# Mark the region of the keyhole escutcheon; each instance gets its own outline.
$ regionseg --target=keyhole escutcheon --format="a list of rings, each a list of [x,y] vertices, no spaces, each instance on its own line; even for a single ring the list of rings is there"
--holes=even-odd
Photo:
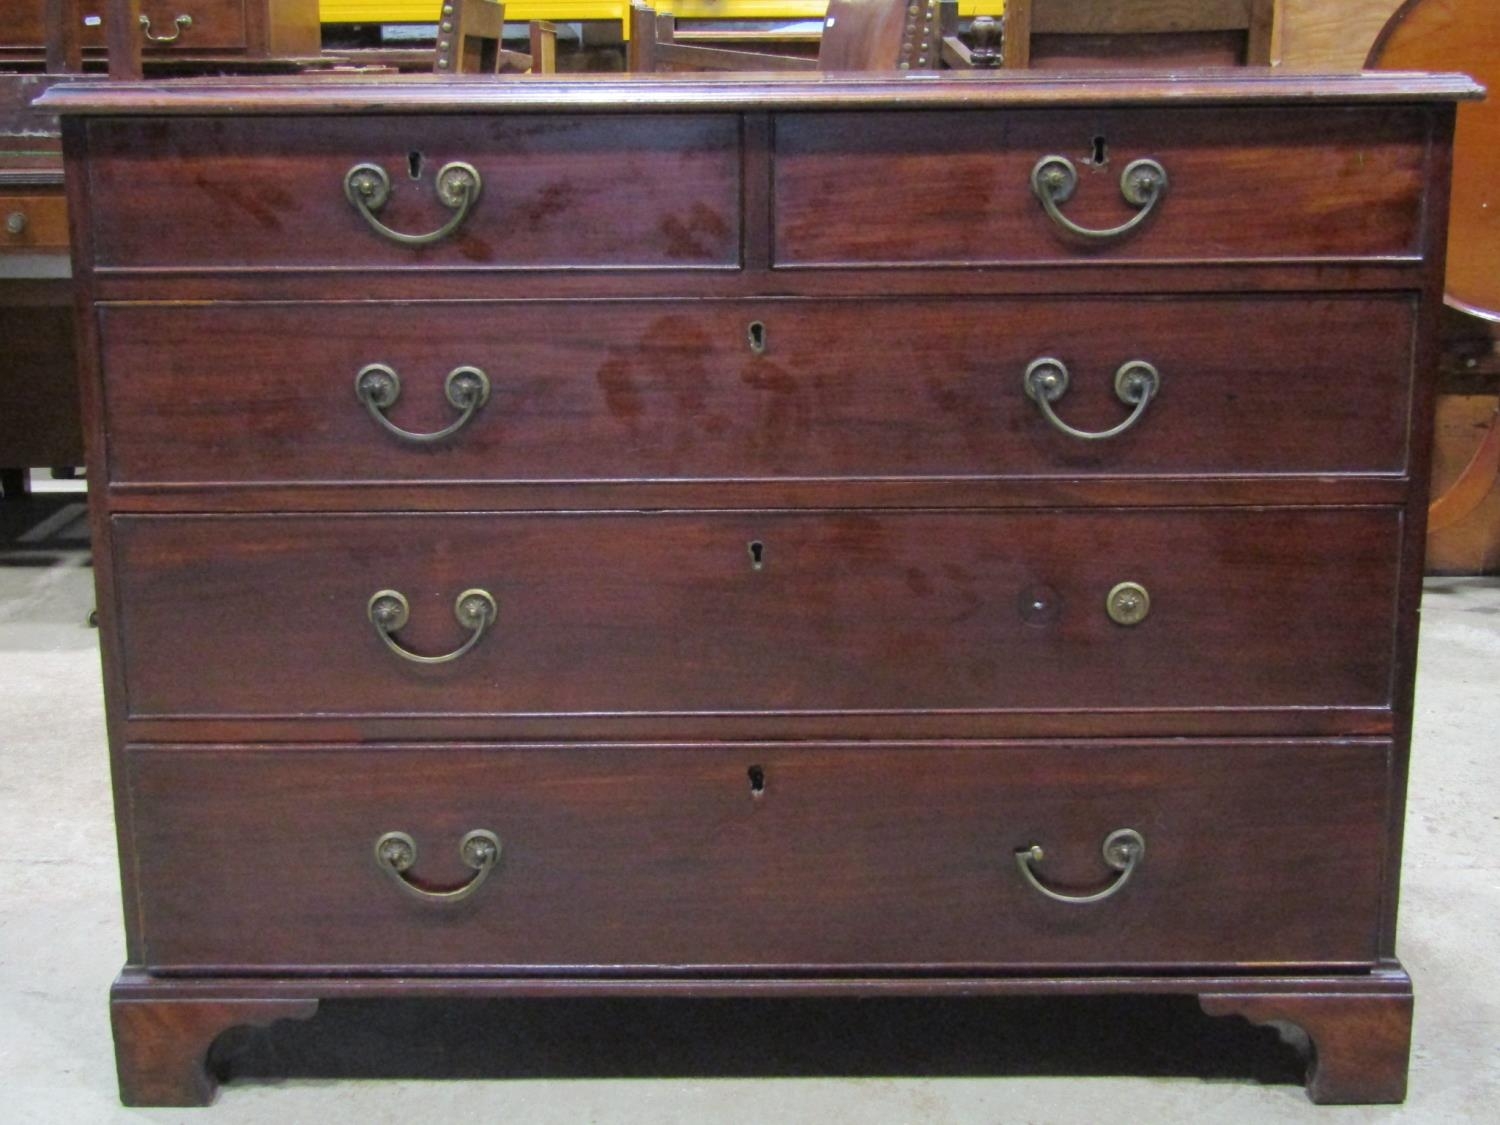
[[[753,321],[747,327],[747,341],[752,352],[757,355],[764,354],[767,344],[767,333],[765,323],[758,321]]]
[[[759,765],[752,765],[747,770],[752,797],[757,798],[763,795],[765,788],[765,770]]]
[[[763,569],[765,562],[765,545],[760,540],[753,540],[748,544],[747,548],[753,570],[759,571]]]

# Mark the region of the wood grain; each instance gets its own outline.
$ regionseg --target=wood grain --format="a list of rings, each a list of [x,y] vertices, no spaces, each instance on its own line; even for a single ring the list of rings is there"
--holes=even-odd
[[[1397,520],[1382,510],[997,512],[993,513],[780,513],[541,516],[118,517],[114,522],[131,716],[280,716],[321,713],[512,715],[651,712],[691,724],[695,713],[1231,707],[1385,706],[1389,704]],[[364,612],[377,589],[399,589],[412,603],[403,643],[423,654],[449,652],[468,635],[453,619],[453,600],[471,586],[489,589],[501,607],[493,634],[453,666],[415,668],[386,651]],[[1138,628],[1117,627],[1103,612],[1107,591],[1125,579],[1145,584],[1156,608]],[[752,568],[750,543],[763,544],[763,569]]]
[[[918,965],[935,974],[1054,967],[1370,964],[1379,895],[1388,744],[1319,743],[1103,745],[848,746],[412,748],[132,750],[128,772],[146,900],[147,966],[159,970],[230,972],[332,966],[509,974],[590,966],[592,973],[883,970]],[[375,865],[373,841],[389,829],[409,832],[419,848],[411,878],[443,888],[474,875],[457,860],[458,839],[478,827],[501,837],[500,866],[469,900],[447,906],[411,899]],[[1041,878],[1077,893],[1107,885],[1113,873],[1099,858],[1105,835],[1132,826],[1147,840],[1142,865],[1114,897],[1089,907],[1052,902],[1024,884],[1014,852],[1042,844]],[[749,769],[760,768],[764,790],[753,795]]]
[[[1048,300],[682,301],[132,306],[101,311],[106,386],[112,413],[111,480],[122,483],[483,481],[948,480],[1319,474],[1404,473],[1414,320],[1409,297],[1069,298]],[[1130,359],[1147,359],[1162,372],[1162,390],[1134,430],[1106,442],[1083,442],[1054,431],[1023,391],[1023,372],[1040,356],[1057,356],[1069,365],[1073,382],[1056,409],[1074,427],[1104,430],[1129,415],[1112,387],[1115,369]],[[492,397],[463,431],[435,446],[406,443],[381,430],[355,396],[355,374],[374,361],[394,366],[402,380],[401,398],[387,415],[412,432],[436,432],[458,416],[443,394],[443,378],[459,365],[478,365],[492,379]],[[747,343],[750,324],[763,325],[766,348],[757,355]],[[192,342],[163,356],[161,341],[175,335]]]
[[[1320,114],[1315,130],[1284,114],[1242,111],[1131,112],[1113,109],[1013,116],[977,114],[867,114],[855,131],[837,114],[806,113],[777,120],[776,261],[786,266],[867,263],[983,265],[1037,261],[1183,260],[1409,254],[1416,252],[1428,131],[1420,110],[1393,107],[1379,110],[1337,110]],[[1062,211],[1084,227],[1103,228],[1122,223],[1137,212],[1121,198],[1119,178],[1126,163],[1149,156],[1165,166],[1170,184],[1151,217],[1131,236],[1093,243],[1054,226],[1031,191],[1030,176],[1037,161],[1054,152],[1070,158],[1078,169],[1080,186]],[[1094,138],[1102,138],[1110,160],[1104,165],[1090,165]],[[899,223],[871,222],[875,214],[900,215]]]
[[[105,266],[266,266],[331,268],[689,266],[737,266],[740,245],[738,121],[729,115],[699,117],[420,119],[278,123],[252,118],[162,123],[142,121],[95,122],[90,140],[96,262]],[[436,174],[450,161],[469,162],[486,183],[459,233],[429,248],[393,244],[372,230],[344,196],[344,176],[356,164],[377,163],[391,176],[391,197],[378,218],[392,229],[418,235],[440,228],[453,214],[436,199]],[[415,153],[419,178],[409,175]]]
[[[237,1026],[265,1026],[279,1019],[310,1019],[318,1005],[318,1000],[279,998],[218,1000],[124,997],[116,995],[111,1002],[111,1018],[114,1031],[120,1099],[125,1106],[206,1106],[213,1101],[218,1085],[217,1076],[208,1069],[208,1052],[218,1035]]]

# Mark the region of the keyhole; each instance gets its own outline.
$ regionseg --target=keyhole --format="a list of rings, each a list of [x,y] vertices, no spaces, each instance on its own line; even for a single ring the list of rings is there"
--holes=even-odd
[[[1107,163],[1108,157],[1107,143],[1105,136],[1099,135],[1092,138],[1091,164],[1102,165]]]
[[[407,156],[409,175],[412,180],[416,180],[420,179],[424,156],[418,151],[411,151]]]
[[[751,541],[748,545],[748,552],[750,557],[753,570],[760,571],[764,566],[764,562],[765,548],[763,542],[758,541]]]
[[[752,797],[760,797],[765,789],[765,771],[760,765],[751,765],[747,771]]]
[[[747,339],[752,352],[758,355],[763,354],[766,348],[766,327],[763,322],[755,321],[749,324],[747,331]]]

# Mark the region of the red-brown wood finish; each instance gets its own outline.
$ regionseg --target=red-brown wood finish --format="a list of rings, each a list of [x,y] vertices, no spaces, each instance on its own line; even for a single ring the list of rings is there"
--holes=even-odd
[[[139,816],[136,844],[146,896],[146,966],[154,971],[238,973],[329,969],[487,973],[595,971],[613,973],[786,970],[979,972],[1087,966],[1092,969],[1375,963],[1372,923],[1379,903],[1389,743],[1105,744],[1096,745],[639,747],[164,749],[130,751],[129,788]],[[436,889],[463,885],[475,872],[458,861],[458,841],[471,829],[493,830],[503,845],[498,866],[471,897],[455,904],[416,900],[375,863],[374,842],[387,831],[406,831],[419,848],[410,879]],[[1112,897],[1089,907],[1049,900],[1022,880],[1014,853],[1040,844],[1037,877],[1060,892],[1097,892],[1121,876],[1100,860],[1105,836],[1132,827],[1145,839],[1144,859]]]
[[[740,241],[739,122],[732,116],[622,118],[588,115],[567,117],[438,119],[407,117],[353,121],[330,117],[286,125],[256,117],[177,122],[169,129],[149,120],[92,122],[93,253],[99,267],[304,267],[342,269],[640,267],[736,267]],[[455,235],[426,249],[398,245],[373,231],[344,195],[345,174],[359,164],[378,163],[391,179],[390,200],[377,216],[393,230],[418,236],[439,229],[454,215],[436,198],[436,177],[450,161],[471,164],[482,178],[481,191]],[[358,297],[356,286],[331,295]]]
[[[1409,986],[1381,995],[1351,993],[1338,988],[1310,988],[1304,995],[1270,994],[1236,988],[1224,993],[1206,992],[1199,995],[1205,1013],[1218,1016],[1238,1015],[1258,1024],[1291,1024],[1305,1031],[1311,1041],[1313,1055],[1307,1079],[1308,1096],[1318,1104],[1400,1103],[1406,1098],[1408,1060],[1410,1049],[1413,1000]]]
[[[1394,942],[1453,106],[1476,90],[1458,77],[1311,77],[1248,71],[1229,75],[746,78],[88,84],[46,95],[65,120],[108,717],[115,766],[129,965],[112,995],[144,1013],[119,1025],[127,1101],[206,1101],[202,1055],[213,1035],[273,999],[304,1015],[320,997],[1189,994],[1213,1012],[1301,1024],[1315,1043],[1315,1100],[1390,1100],[1401,1096],[1412,996]],[[457,236],[423,251],[383,241],[343,198],[343,173],[364,159],[385,165],[397,190],[383,219],[417,233],[448,216],[430,195],[435,163],[468,159],[485,174],[484,196]],[[1058,234],[1029,187],[1031,165],[1053,152],[1074,158],[1085,182],[1063,211],[1090,225],[1123,220],[1118,171],[1136,156],[1162,160],[1172,185],[1140,229],[1102,248]],[[1163,389],[1131,433],[1087,446],[1050,431],[1020,391],[1019,363],[1055,354],[1073,370],[1062,418],[1095,429],[1121,419],[1112,372],[1149,346]],[[415,879],[456,884],[458,837],[477,826],[500,833],[502,864],[445,924],[375,867],[375,835],[408,830],[421,844]],[[485,367],[493,397],[451,442],[413,450],[381,431],[353,394],[356,369],[391,362],[404,382],[392,419],[417,431],[449,422],[440,380],[460,363]],[[453,665],[415,667],[386,649],[364,614],[371,593],[392,586],[412,600],[400,641],[428,655],[457,647],[454,596],[474,585],[494,592],[498,623]],[[1055,903],[1024,884],[1014,851],[1039,844],[1038,876],[1079,891],[1104,887],[1103,836],[1121,826],[1144,832],[1148,854],[1116,896],[1090,905]],[[1134,628],[1108,621],[1103,595],[1126,579],[1152,591],[1151,614]],[[1084,165],[1100,136],[1109,167]]]
[[[121,1102],[128,1106],[196,1106],[211,1103],[217,1090],[218,1078],[208,1067],[208,1052],[219,1034],[236,1026],[267,1026],[281,1019],[308,1019],[317,1011],[317,999],[263,998],[249,1000],[159,999],[135,999],[117,996],[110,1001]]]
[[[1288,297],[811,301],[801,300],[232,305],[108,307],[101,312],[106,383],[115,427],[110,478],[118,483],[259,483],[812,479],[1099,478],[1118,476],[1405,473],[1414,305],[1409,295],[1318,298]],[[1042,355],[1067,362],[1073,382],[1056,409],[1073,427],[1104,431],[1131,412],[1115,395],[1114,373],[1127,360],[1148,359],[1162,373],[1162,389],[1135,429],[1108,441],[1083,441],[1055,431],[1023,391],[1023,373]],[[402,441],[372,421],[355,392],[355,374],[376,361],[395,368],[403,385],[390,420],[412,432],[437,432],[459,414],[444,396],[444,377],[461,364],[481,367],[492,381],[491,398],[464,430],[433,446]],[[162,339],[191,335],[195,347],[163,355]],[[754,324],[764,332],[759,352],[748,339]]]
[[[1211,708],[1387,707],[1390,703],[1398,520],[1380,508],[1258,511],[1055,510],[1030,513],[813,513],[239,517],[118,517],[115,526],[130,716],[461,715],[658,715],[665,733],[717,713],[1116,711]],[[411,617],[397,639],[420,655],[449,653],[469,636],[454,619],[454,599],[470,587],[488,590],[498,602],[498,621],[474,649],[448,666],[417,667],[387,651],[365,613],[371,595],[392,588],[410,600]],[[1105,613],[1108,592],[1127,580],[1148,589],[1152,610],[1138,626],[1118,626]]]
[[[1413,108],[1327,110],[1314,120],[1275,112],[1188,109],[1146,112],[1101,109],[1015,116],[983,113],[869,114],[854,131],[839,114],[782,117],[776,128],[776,263],[785,266],[858,264],[949,265],[1057,262],[1096,258],[1155,261],[1416,255],[1418,246],[1428,130],[1426,115]],[[1127,163],[1154,158],[1167,172],[1168,186],[1144,224],[1126,237],[1094,242],[1063,231],[1050,220],[1031,190],[1031,173],[1039,160],[1055,153],[1071,159],[1078,171],[1078,190],[1060,210],[1083,227],[1110,228],[1138,214],[1121,196],[1120,177]],[[870,221],[880,212],[902,215],[897,225]],[[1096,137],[1104,145],[1106,163],[1092,164]]]

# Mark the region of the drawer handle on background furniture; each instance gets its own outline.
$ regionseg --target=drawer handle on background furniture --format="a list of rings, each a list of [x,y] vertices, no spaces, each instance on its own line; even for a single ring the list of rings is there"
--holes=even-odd
[[[371,596],[367,608],[367,614],[377,633],[392,652],[413,663],[432,665],[447,663],[458,659],[475,647],[488,627],[498,619],[498,609],[495,600],[486,590],[476,588],[463,591],[455,601],[454,614],[460,625],[472,630],[472,634],[462,646],[452,652],[438,656],[422,656],[404,648],[390,635],[402,629],[409,619],[409,602],[399,591],[389,589],[381,590]]]
[[[1062,361],[1052,357],[1044,357],[1031,361],[1024,374],[1023,385],[1026,395],[1034,401],[1043,415],[1054,428],[1074,438],[1087,441],[1109,439],[1124,433],[1138,422],[1159,390],[1161,378],[1153,364],[1140,360],[1128,361],[1117,370],[1114,379],[1115,394],[1124,404],[1134,406],[1133,412],[1120,424],[1107,430],[1094,432],[1076,429],[1060,419],[1051,406],[1066,393],[1070,382],[1069,371]]]
[[[449,373],[445,381],[445,395],[450,404],[463,412],[456,420],[440,430],[428,433],[416,433],[397,426],[382,413],[394,405],[401,393],[401,383],[397,372],[387,364],[371,363],[360,369],[356,376],[356,394],[375,420],[390,433],[407,442],[421,444],[435,443],[456,433],[468,423],[479,408],[487,402],[490,392],[490,381],[483,370],[470,366],[460,366]]]
[[[148,15],[142,14],[139,18],[139,23],[143,31],[143,35],[146,41],[153,44],[170,44],[178,41],[181,37],[183,31],[192,27],[193,23],[192,17],[188,15],[180,15],[175,18],[174,22],[176,30],[170,35],[160,36],[153,34],[151,27],[152,21]]]
[[[1103,842],[1102,852],[1105,863],[1120,874],[1110,885],[1095,893],[1084,895],[1069,895],[1052,890],[1038,880],[1031,865],[1044,859],[1043,850],[1038,844],[1015,852],[1016,864],[1026,882],[1043,895],[1058,902],[1080,904],[1099,902],[1112,896],[1125,886],[1144,855],[1145,843],[1140,833],[1132,829],[1125,828],[1112,831]]]
[[[467,833],[460,842],[459,853],[465,865],[475,870],[476,874],[462,886],[446,891],[433,891],[422,888],[408,879],[406,873],[416,863],[417,847],[414,839],[406,833],[397,831],[387,832],[377,839],[374,850],[377,863],[402,889],[414,897],[425,901],[451,903],[468,898],[482,885],[497,863],[501,850],[501,842],[495,834],[486,830],[474,830]]]
[[[1098,240],[1121,237],[1142,224],[1168,187],[1168,176],[1163,166],[1154,160],[1138,159],[1126,166],[1120,178],[1121,192],[1127,202],[1140,209],[1136,215],[1119,226],[1106,229],[1093,229],[1080,226],[1065,216],[1058,207],[1072,197],[1078,185],[1078,173],[1072,162],[1064,156],[1050,154],[1038,161],[1031,172],[1031,187],[1047,214],[1057,226],[1079,237]]]
[[[439,202],[456,212],[441,228],[427,234],[411,235],[396,231],[382,223],[375,215],[388,202],[391,192],[390,177],[382,167],[368,163],[357,164],[346,173],[344,184],[345,194],[351,204],[379,234],[402,245],[417,247],[435,244],[456,231],[466,218],[480,195],[482,183],[479,171],[467,163],[453,162],[443,166],[437,174],[436,187]]]

